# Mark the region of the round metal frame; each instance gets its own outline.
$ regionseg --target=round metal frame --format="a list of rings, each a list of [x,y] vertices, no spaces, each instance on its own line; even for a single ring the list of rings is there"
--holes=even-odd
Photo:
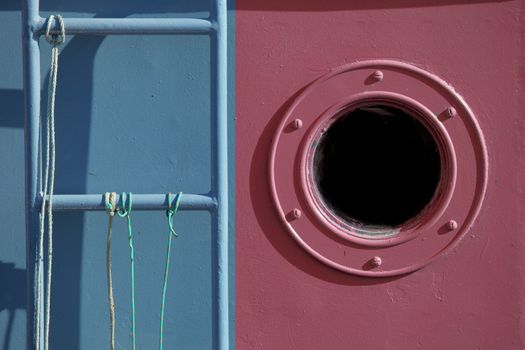
[[[479,211],[485,191],[487,179],[487,152],[481,131],[473,114],[458,94],[449,86],[435,75],[403,62],[379,60],[355,63],[343,66],[318,79],[305,88],[286,112],[275,134],[269,159],[269,180],[273,201],[284,227],[306,251],[327,265],[345,272],[365,276],[390,276],[408,273],[419,269],[454,247],[466,233]],[[341,219],[324,205],[312,178],[312,160],[318,140],[334,120],[344,112],[369,104],[385,104],[402,109],[422,123],[436,140],[440,152],[441,174],[437,190],[431,202],[415,217],[396,227],[359,227]]]

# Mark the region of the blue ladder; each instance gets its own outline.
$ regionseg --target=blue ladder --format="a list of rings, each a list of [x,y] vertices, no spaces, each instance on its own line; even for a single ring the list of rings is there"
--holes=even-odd
[[[213,349],[229,350],[229,308],[228,271],[228,170],[227,121],[227,0],[214,0],[210,19],[158,18],[64,18],[67,35],[158,34],[184,34],[207,35],[211,36],[212,56],[212,112],[214,116],[212,128],[213,151],[212,162],[213,171],[211,193],[205,195],[197,194],[185,194],[180,204],[179,210],[203,210],[211,212],[213,220],[212,239],[212,268],[214,272],[212,284],[213,313]],[[43,202],[42,187],[42,175],[39,169],[39,163],[42,157],[40,147],[40,106],[41,94],[39,37],[45,33],[46,19],[40,16],[39,7],[39,0],[24,0],[22,23],[25,119],[24,129],[25,147],[25,192],[27,291],[27,350],[35,349],[34,310],[38,308],[43,311],[43,295],[41,295],[42,304],[36,306],[35,272],[38,265],[43,272],[42,262],[36,260],[37,239],[39,224],[39,211]],[[66,195],[54,194],[53,199],[53,211],[82,211],[105,210],[103,195],[84,194]],[[133,210],[164,210],[168,208],[167,196],[163,194],[133,194]],[[53,33],[59,33],[58,23],[54,23]],[[43,273],[38,278],[43,282]]]

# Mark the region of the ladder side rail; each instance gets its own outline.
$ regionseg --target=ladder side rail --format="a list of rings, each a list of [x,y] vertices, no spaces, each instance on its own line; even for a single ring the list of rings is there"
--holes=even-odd
[[[212,48],[211,52],[212,56],[212,84],[211,88],[213,112],[213,144],[215,148],[213,154],[213,192],[217,199],[217,206],[213,218],[213,226],[214,244],[212,248],[212,262],[215,273],[212,277],[213,301],[213,329],[214,349],[221,350],[229,350],[229,297],[228,226],[228,141],[227,128],[228,122],[227,99],[228,94],[227,89],[227,0],[214,0],[211,17],[216,24],[215,31],[211,38]]]

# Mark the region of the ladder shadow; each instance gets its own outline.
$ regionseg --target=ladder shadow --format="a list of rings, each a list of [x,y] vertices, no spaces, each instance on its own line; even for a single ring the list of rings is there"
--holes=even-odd
[[[91,129],[91,116],[93,93],[93,70],[95,54],[105,37],[72,37],[60,53],[60,61],[57,93],[56,116],[56,138],[57,142],[56,165],[57,171],[55,189],[55,193],[86,193],[87,187],[89,144]],[[84,231],[83,225],[85,214],[80,211],[54,214],[54,267],[53,272],[51,325],[52,329],[50,343],[54,349],[80,349],[80,306],[82,298],[81,280]],[[47,89],[42,94],[41,115],[45,117],[47,106]],[[42,37],[41,45],[48,45]],[[47,87],[48,76],[42,86]],[[48,60],[47,56],[42,55],[42,60]],[[77,228],[74,233],[71,228]]]
[[[61,48],[56,110],[57,166],[57,177],[55,193],[85,193],[87,180],[87,167],[90,133],[90,118],[92,103],[93,64],[95,55],[104,37],[95,37],[71,38],[65,48]],[[83,232],[82,224],[84,220],[84,213],[68,213],[64,215],[55,214],[54,260],[56,264],[53,272],[52,303],[53,311],[51,319],[52,329],[60,329],[60,332],[51,332],[51,344],[54,349],[79,349],[81,288],[80,284]],[[7,310],[8,316],[2,350],[9,350],[14,323],[15,311],[19,309],[26,310],[26,270],[15,269],[13,264],[0,263],[0,281],[5,281],[0,289],[0,312]],[[17,89],[0,89],[0,128],[24,128],[24,91]],[[49,78],[47,74],[42,83],[41,106],[41,117],[45,120],[47,105],[47,86]],[[41,61],[45,62],[49,60],[47,43],[41,37]],[[15,3],[9,1],[0,5],[0,11],[12,9],[20,10],[20,2],[16,1],[16,7],[9,7]],[[74,233],[70,232],[70,227],[79,227]],[[23,187],[19,198],[23,202]]]
[[[26,302],[25,295],[23,292],[26,288],[26,270],[22,269],[16,268],[14,263],[8,263],[0,261],[0,281],[8,281],[8,283],[3,283],[0,289],[0,313],[7,310],[8,316],[7,323],[3,340],[1,342],[1,350],[10,350],[11,339],[17,310],[26,310]]]

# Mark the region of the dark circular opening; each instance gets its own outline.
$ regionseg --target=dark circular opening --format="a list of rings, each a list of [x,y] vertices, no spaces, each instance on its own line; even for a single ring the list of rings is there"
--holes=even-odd
[[[432,199],[437,188],[440,177],[441,164],[437,143],[427,128],[417,119],[402,109],[386,105],[376,104],[358,108],[345,112],[332,123],[321,137],[315,150],[313,162],[313,178],[323,202],[328,209],[338,217],[351,224],[378,226],[397,226],[416,216]]]

